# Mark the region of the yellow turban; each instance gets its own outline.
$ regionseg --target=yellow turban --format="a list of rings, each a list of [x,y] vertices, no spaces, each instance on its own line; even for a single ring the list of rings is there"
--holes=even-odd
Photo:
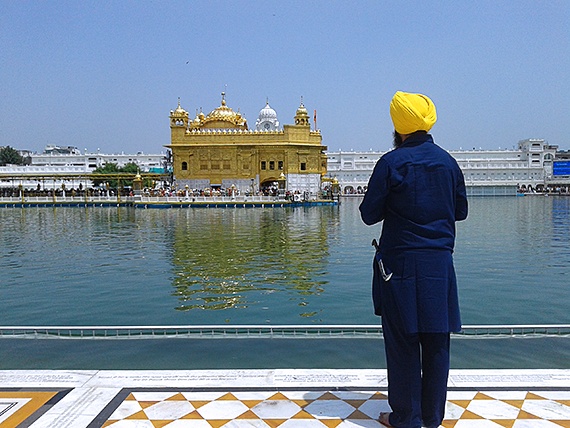
[[[400,134],[410,134],[417,131],[424,131],[428,132],[433,126],[437,119],[436,110],[435,106],[429,97],[421,94],[416,94],[397,91],[390,104],[390,114],[396,131]]]

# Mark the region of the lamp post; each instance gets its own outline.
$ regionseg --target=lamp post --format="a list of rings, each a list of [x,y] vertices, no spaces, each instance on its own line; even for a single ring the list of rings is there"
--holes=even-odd
[[[86,185],[85,187],[84,196],[85,202],[87,205],[88,199],[88,190],[89,190]],[[79,186],[80,187],[80,191],[84,190],[83,189],[83,186],[81,182]]]
[[[142,179],[140,173],[137,173],[134,179],[133,180],[133,189],[135,198],[139,199],[140,201],[142,189]]]

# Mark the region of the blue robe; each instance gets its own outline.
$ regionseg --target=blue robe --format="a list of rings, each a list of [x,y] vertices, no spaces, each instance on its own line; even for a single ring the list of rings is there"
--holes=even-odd
[[[463,174],[454,158],[434,143],[430,134],[419,133],[409,136],[400,147],[383,155],[376,165],[368,185],[367,191],[359,208],[363,222],[370,225],[383,221],[378,253],[374,259],[373,300],[375,314],[389,317],[407,333],[445,333],[459,331],[461,327],[456,280],[452,257],[455,241],[455,222],[466,219],[468,210]],[[386,270],[392,273],[391,279],[385,282],[380,275],[376,259],[382,259]]]

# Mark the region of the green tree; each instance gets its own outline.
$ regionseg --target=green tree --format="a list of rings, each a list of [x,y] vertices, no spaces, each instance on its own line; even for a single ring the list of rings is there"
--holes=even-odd
[[[140,169],[137,163],[132,162],[127,164],[126,165],[120,169],[124,173],[135,174],[140,173]],[[143,187],[150,187],[152,184],[152,180],[148,178],[144,178],[143,181]],[[125,186],[132,186],[134,180],[130,179],[129,180],[121,181],[121,183]]]
[[[136,163],[132,162],[125,164],[125,166],[121,168],[120,167],[121,172],[133,174],[137,174],[139,171],[139,167]]]
[[[24,158],[19,154],[16,150],[9,146],[4,147],[0,148],[0,165],[4,166],[8,164],[19,165],[23,165],[25,162]]]
[[[128,163],[121,169],[123,173],[126,173],[135,175],[140,172],[140,168],[139,167],[136,163],[132,162]],[[132,186],[133,181],[131,178],[130,180],[126,180],[123,184],[126,186]]]
[[[116,176],[119,175],[124,174],[126,178],[120,178],[120,184],[119,182],[119,178],[115,177],[109,177],[93,178],[93,182],[95,186],[106,183],[109,183],[109,188],[116,188],[120,185],[121,187],[128,186],[132,186],[132,177],[139,172],[139,168],[137,164],[133,162],[131,162],[120,168],[116,163],[107,163],[103,166],[95,169],[92,174],[112,174]]]
[[[93,172],[94,175],[99,174],[117,174],[122,172],[116,163],[106,163],[104,166],[96,168]],[[105,183],[109,183],[110,188],[116,188],[118,183],[117,179],[114,178],[112,179],[108,177],[103,177],[99,178],[93,178],[93,182],[95,186],[98,186]]]

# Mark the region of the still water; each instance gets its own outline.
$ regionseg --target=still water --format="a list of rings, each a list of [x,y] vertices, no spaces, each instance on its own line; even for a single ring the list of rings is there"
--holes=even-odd
[[[373,315],[370,296],[372,249],[369,242],[380,233],[380,226],[369,227],[362,224],[358,211],[359,199],[345,199],[336,207],[217,209],[47,208],[0,208],[0,324],[4,326],[25,325],[90,325],[379,324],[379,319]],[[455,256],[463,324],[570,324],[570,284],[570,197],[534,197],[471,198],[469,219],[459,223]],[[0,368],[143,368],[384,367],[381,340],[293,340],[289,339],[191,340],[44,340],[2,339],[0,346]],[[570,368],[570,338],[453,340],[453,367],[549,367]]]

